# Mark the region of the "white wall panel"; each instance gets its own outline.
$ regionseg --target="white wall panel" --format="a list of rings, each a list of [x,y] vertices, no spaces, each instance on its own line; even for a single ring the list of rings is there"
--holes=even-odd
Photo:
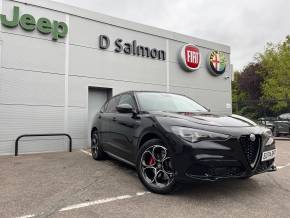
[[[74,108],[70,107],[69,109],[68,107],[68,132],[72,137],[77,138],[86,138],[87,136],[87,108]]]
[[[15,150],[15,141],[11,141],[13,140],[9,141],[0,141],[0,155],[10,155],[14,154]]]
[[[231,84],[231,79],[229,78],[225,78],[225,75],[219,76],[217,77],[210,74],[205,66],[201,66],[198,70],[191,72],[185,72],[185,71],[181,69],[179,65],[175,63],[170,63],[170,80],[169,84],[173,86],[178,86],[187,87],[195,89],[213,90],[222,91],[226,91],[230,90]]]
[[[13,35],[5,33],[2,33],[3,43],[2,49],[4,54],[2,58],[2,66],[12,68],[23,69],[28,70],[49,72],[56,73],[64,74],[65,58],[65,49],[64,44],[51,41],[44,40],[21,36]]]
[[[53,107],[43,106],[39,107],[35,106],[15,105],[1,105],[0,110],[0,119],[1,123],[0,128],[0,140],[12,140],[16,139],[19,135],[24,134],[52,133],[59,132],[63,132],[64,128],[64,120],[63,116],[64,112],[63,107]]]
[[[64,106],[64,76],[60,75],[44,73],[35,72],[19,70],[4,69],[2,67],[0,77],[0,103],[9,104],[22,104],[37,105],[41,105]]]
[[[70,74],[100,78],[105,78],[115,80],[122,80],[147,83],[164,84],[166,83],[166,62],[163,61],[153,60],[147,58],[139,57],[111,52],[94,49],[90,49],[82,47],[76,46],[70,46]]]

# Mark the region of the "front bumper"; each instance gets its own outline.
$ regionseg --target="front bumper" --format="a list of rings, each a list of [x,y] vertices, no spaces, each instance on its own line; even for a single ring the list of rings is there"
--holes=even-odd
[[[182,150],[176,152],[175,154],[173,163],[176,170],[176,179],[180,181],[187,181],[198,180],[213,181],[232,178],[246,178],[261,173],[275,171],[274,159],[262,162],[261,160],[263,151],[275,149],[275,141],[265,147],[266,142],[262,135],[260,137],[260,141],[259,148],[256,155],[256,160],[253,165],[250,162],[246,152],[241,144],[240,137],[230,139],[226,141],[203,141],[196,143],[189,143],[179,139],[175,139],[175,143],[179,143],[179,148],[181,143]]]

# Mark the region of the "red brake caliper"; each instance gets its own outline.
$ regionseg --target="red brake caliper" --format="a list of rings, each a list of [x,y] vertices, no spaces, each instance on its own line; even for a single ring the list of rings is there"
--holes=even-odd
[[[155,163],[155,159],[151,156],[150,155],[149,164],[150,165],[154,165]]]

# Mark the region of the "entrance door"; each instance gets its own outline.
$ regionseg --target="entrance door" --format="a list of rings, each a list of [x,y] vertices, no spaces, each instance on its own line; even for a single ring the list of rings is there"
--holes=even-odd
[[[88,90],[88,130],[89,143],[90,141],[90,131],[92,124],[94,116],[99,112],[102,106],[112,95],[112,89],[110,88],[93,87],[89,87]]]

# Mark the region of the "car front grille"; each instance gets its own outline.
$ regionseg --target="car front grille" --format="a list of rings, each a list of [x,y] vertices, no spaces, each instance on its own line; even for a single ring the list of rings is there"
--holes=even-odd
[[[217,168],[211,168],[210,173],[211,174],[214,176],[228,177],[232,177],[239,176],[243,173],[243,169],[240,167],[219,167]]]
[[[235,177],[239,176],[243,174],[244,170],[242,167],[238,166],[233,166],[217,167],[207,166],[199,164],[194,164],[187,170],[187,174],[192,176],[209,177]]]
[[[254,168],[257,162],[258,157],[259,155],[261,144],[261,136],[259,135],[255,135],[255,141],[251,141],[250,139],[250,135],[245,135],[240,137],[240,143],[242,147],[244,153],[249,164],[250,164],[251,168]]]

